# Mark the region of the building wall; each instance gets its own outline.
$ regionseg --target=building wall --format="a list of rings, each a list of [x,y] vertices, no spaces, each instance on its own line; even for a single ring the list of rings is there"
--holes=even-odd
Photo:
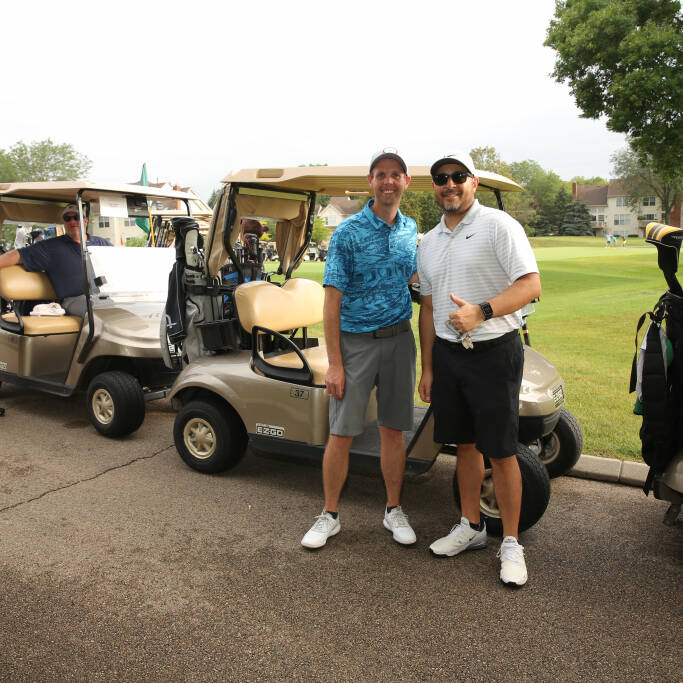
[[[324,220],[327,226],[331,228],[336,228],[344,219],[346,217],[333,206],[328,204],[320,213],[320,217]]]
[[[620,235],[633,235],[644,236],[644,230],[647,223],[654,221],[661,221],[663,217],[661,203],[658,197],[652,196],[643,199],[637,211],[631,209],[625,196],[608,197],[608,204],[606,210],[606,222],[605,231]]]
[[[132,237],[139,238],[146,238],[146,233],[139,227],[135,223],[135,218],[108,217],[92,216],[89,228],[90,234],[102,237],[107,239],[115,246],[125,246],[127,239]]]
[[[602,236],[608,233],[619,235],[631,235],[644,236],[645,226],[650,222],[664,220],[660,199],[654,196],[644,199],[637,212],[631,209],[625,196],[608,197],[607,206],[587,206],[593,219],[591,224],[595,235]],[[670,223],[677,225],[678,218],[672,214],[670,218]]]

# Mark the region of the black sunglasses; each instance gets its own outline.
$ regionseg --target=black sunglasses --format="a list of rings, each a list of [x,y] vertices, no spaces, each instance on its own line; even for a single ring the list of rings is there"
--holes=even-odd
[[[471,173],[460,171],[456,171],[450,174],[444,173],[437,173],[432,176],[435,185],[440,186],[445,186],[450,178],[455,184],[462,184],[466,181],[468,177],[474,177]]]
[[[63,217],[64,222],[69,222],[74,220],[77,221],[79,220],[78,216],[73,214],[69,214],[64,216]]]

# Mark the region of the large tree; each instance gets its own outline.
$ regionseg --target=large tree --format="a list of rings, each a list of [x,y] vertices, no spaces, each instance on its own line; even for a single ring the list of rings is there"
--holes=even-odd
[[[585,203],[581,202],[572,202],[567,206],[562,223],[558,234],[570,236],[592,235],[591,222],[591,215]]]
[[[470,152],[475,168],[492,172],[497,173],[506,177],[510,177],[510,168],[508,164],[502,160],[494,147],[475,147]],[[503,200],[506,211],[518,219],[517,210],[520,207],[521,195],[514,193],[503,193]],[[498,208],[497,202],[492,192],[478,191],[477,196],[481,204],[492,207]]]
[[[74,180],[86,177],[92,165],[91,161],[85,156],[78,152],[69,144],[56,144],[50,138],[40,141],[35,141],[28,144],[22,141],[16,143],[6,151],[0,149],[0,181],[45,181]]]
[[[561,187],[557,193],[552,204],[543,210],[548,219],[550,225],[554,233],[558,234],[562,234],[562,228],[567,210],[572,204],[571,197],[565,188]]]
[[[676,177],[662,177],[655,172],[654,163],[649,155],[642,155],[635,152],[630,146],[612,155],[613,171],[614,175],[618,177],[624,190],[627,194],[630,207],[637,213],[642,213],[642,206],[643,198],[649,196],[655,196],[660,199],[663,215],[663,220],[666,224],[676,203],[680,200],[683,183],[683,171]]]
[[[442,209],[437,205],[432,192],[414,191],[407,190],[402,197],[400,207],[401,212],[415,220],[418,226],[419,232],[423,233],[428,231],[434,227],[440,222],[442,214]]]
[[[534,209],[538,211],[547,209],[553,206],[557,194],[564,184],[558,175],[552,171],[546,171],[535,160],[525,160],[518,162],[513,162],[509,165],[511,177],[524,187]]]
[[[553,75],[558,82],[567,82],[583,117],[597,119],[605,115],[608,129],[629,134],[636,153],[649,156],[653,168],[662,176],[679,176],[683,167],[683,127],[680,114],[683,107],[682,21],[680,1],[676,0],[556,0],[555,18],[550,23],[545,44],[555,49],[557,54]]]

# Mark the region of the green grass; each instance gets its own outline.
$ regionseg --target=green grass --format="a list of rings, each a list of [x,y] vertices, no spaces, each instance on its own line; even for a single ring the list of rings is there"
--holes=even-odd
[[[532,345],[557,367],[565,382],[568,409],[579,419],[584,435],[584,453],[609,457],[636,460],[640,458],[640,440],[638,435],[641,419],[632,413],[634,395],[628,394],[636,322],[642,313],[651,309],[666,288],[663,276],[657,265],[657,251],[642,240],[630,238],[626,247],[606,248],[600,238],[550,238],[531,239],[539,265],[543,288],[541,299],[528,323]],[[296,275],[322,282],[323,264],[306,262],[296,271]],[[414,306],[413,327],[417,338],[417,320],[418,306]],[[310,332],[322,336],[322,326],[316,326]]]

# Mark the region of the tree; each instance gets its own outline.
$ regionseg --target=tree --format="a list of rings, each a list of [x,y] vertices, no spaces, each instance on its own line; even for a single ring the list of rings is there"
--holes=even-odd
[[[551,234],[551,226],[547,217],[543,211],[538,211],[529,221],[527,225],[528,234],[532,236],[542,236]]]
[[[475,165],[475,168],[492,172],[497,173],[506,177],[510,177],[510,166],[502,160],[494,147],[478,147],[472,149],[470,154]],[[514,193],[508,193],[503,197],[506,211],[516,218],[522,201],[521,195]],[[493,193],[481,191],[476,195],[481,204],[492,207],[498,208],[497,202]]]
[[[213,209],[216,203],[219,194],[222,188],[220,187],[218,188],[214,188],[214,189],[211,194],[208,201],[208,205]]]
[[[0,151],[0,174],[10,174],[10,177],[0,177],[3,181],[56,181],[75,180],[86,177],[90,170],[92,163],[88,158],[78,152],[69,144],[56,144],[49,138],[42,141],[35,141],[27,145],[24,141],[16,142],[7,152]]]
[[[311,240],[317,244],[328,239],[330,234],[330,229],[325,225],[324,221],[320,217],[316,217],[313,222],[312,235]]]
[[[591,215],[585,203],[581,202],[571,202],[566,209],[562,224],[559,231],[560,235],[570,235],[574,236],[585,235],[592,235],[591,222]]]
[[[580,185],[608,185],[608,180],[598,176],[588,178],[581,176],[574,176],[569,182],[569,184],[576,183]]]
[[[11,160],[4,150],[0,150],[0,182],[9,182],[15,179],[15,170]]]
[[[679,0],[556,0],[555,18],[550,22],[545,43],[557,51],[553,75],[558,82],[567,82],[583,117],[597,119],[605,115],[610,130],[629,134],[633,148],[638,154],[649,158],[651,168],[663,178],[680,176],[683,165],[683,127],[681,120],[683,97],[682,30],[681,6]]]
[[[501,159],[494,147],[478,147],[471,150],[470,155],[475,165],[475,168],[492,172],[497,173],[506,177],[510,175],[510,170],[508,164]]]
[[[629,204],[633,211],[639,214],[641,210],[643,198],[647,196],[655,196],[659,198],[662,206],[663,220],[666,224],[677,201],[681,200],[681,188],[683,184],[683,171],[678,177],[662,179],[653,169],[654,163],[649,155],[643,156],[635,152],[630,146],[612,155],[613,172],[619,179],[624,190],[627,194]]]
[[[561,187],[555,197],[552,205],[543,210],[547,218],[553,232],[557,234],[561,234],[561,230],[568,207],[571,203],[571,199],[569,194],[565,188]]]
[[[526,160],[519,162],[510,163],[510,176],[521,185],[529,195],[533,206],[537,211],[550,209],[553,205],[558,192],[564,187],[564,183],[556,173],[543,169],[535,160]]]
[[[400,209],[403,214],[412,218],[416,221],[419,233],[426,233],[440,222],[442,214],[442,210],[435,201],[433,193],[420,191],[405,191],[401,200]]]
[[[548,234],[550,227],[547,212],[552,212],[555,197],[564,184],[558,175],[552,171],[546,171],[535,160],[525,160],[518,162],[513,162],[509,165],[510,177],[520,184],[525,190],[521,197],[513,215],[533,234]]]

